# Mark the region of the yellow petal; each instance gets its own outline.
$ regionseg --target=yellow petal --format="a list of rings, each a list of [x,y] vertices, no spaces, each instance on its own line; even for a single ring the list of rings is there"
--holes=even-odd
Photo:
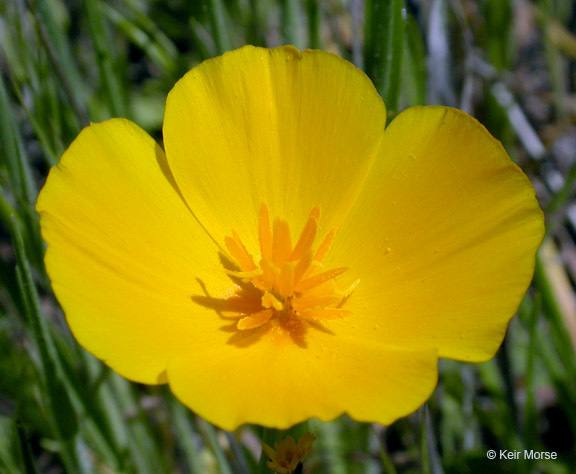
[[[64,155],[59,165],[52,169],[38,200],[37,209],[40,213],[42,234],[47,243],[46,266],[56,295],[63,308],[72,331],[82,345],[125,377],[144,383],[159,383],[169,356],[203,340],[203,331],[215,332],[222,323],[214,311],[194,303],[191,296],[203,293],[197,277],[213,288],[225,288],[229,283],[218,260],[218,248],[195,220],[175,187],[160,147],[141,129],[127,120],[115,119],[85,128]]]
[[[371,338],[403,348],[437,348],[440,357],[481,362],[491,357],[500,345],[509,321],[514,314],[532,278],[535,253],[544,234],[543,217],[529,180],[509,158],[501,145],[475,120],[462,112],[442,107],[411,108],[399,115],[386,130],[378,158],[362,195],[337,235],[328,258],[351,269],[343,277],[361,280],[343,307],[354,315],[334,322],[333,330],[342,330],[345,334]]]
[[[262,328],[246,338],[225,346],[173,357],[169,363],[168,378],[172,390],[181,401],[205,419],[227,430],[233,430],[245,422],[283,429],[312,417],[325,421],[331,420],[345,412],[358,421],[389,423],[416,410],[431,394],[437,379],[437,359],[435,351],[406,351],[389,349],[376,344],[329,334],[310,328],[300,346],[284,334]]]
[[[250,253],[257,253],[258,239],[253,230],[257,227],[260,204],[267,204],[271,215],[286,219],[297,233],[303,228],[313,207],[319,205],[324,215],[322,220],[327,230],[339,224],[354,201],[369,170],[385,124],[385,108],[373,85],[363,72],[335,55],[319,51],[298,51],[292,47],[266,49],[247,46],[201,63],[180,80],[168,96],[163,133],[168,162],[176,180],[191,209],[219,243],[234,228],[243,239]]]
[[[351,311],[342,309],[334,308],[318,308],[316,309],[305,310],[299,312],[299,317],[306,319],[315,320],[321,321],[347,317],[351,316],[353,314]]]

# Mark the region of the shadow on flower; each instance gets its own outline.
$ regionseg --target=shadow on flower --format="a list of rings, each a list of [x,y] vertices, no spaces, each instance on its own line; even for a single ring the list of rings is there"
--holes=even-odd
[[[238,288],[232,297],[217,297],[211,296],[205,284],[201,279],[196,279],[205,295],[194,295],[190,297],[195,303],[212,310],[223,320],[228,322],[219,329],[232,334],[226,343],[239,347],[248,347],[258,342],[267,332],[276,329],[269,325],[265,325],[247,331],[238,329],[237,321],[240,316],[256,313],[262,309],[259,303],[264,293],[249,283],[245,283],[242,279],[229,275],[230,281]],[[307,348],[306,335],[309,329],[317,330],[329,334],[333,334],[331,331],[317,321],[304,321],[287,311],[285,317],[277,319],[280,329],[289,334],[293,342],[302,349]],[[226,257],[223,253],[219,253],[219,258],[224,269],[231,271],[238,271],[237,266]]]

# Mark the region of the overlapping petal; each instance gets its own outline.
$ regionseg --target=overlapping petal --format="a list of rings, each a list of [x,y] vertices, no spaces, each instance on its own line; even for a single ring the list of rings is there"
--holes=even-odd
[[[238,343],[177,356],[170,360],[168,372],[171,387],[177,397],[204,418],[228,430],[247,422],[283,429],[313,417],[326,421],[330,420],[346,412],[356,420],[376,422],[387,424],[416,410],[430,395],[436,385],[437,375],[437,355],[435,350],[410,351],[391,349],[380,344],[333,335],[317,329],[309,329],[305,337],[295,343],[289,335],[273,326],[267,329],[260,329]]]
[[[351,279],[360,278],[360,282],[345,307],[353,312],[354,317],[333,322],[335,326],[346,333],[406,348],[437,348],[441,357],[480,362],[492,357],[502,341],[508,322],[515,312],[531,280],[536,251],[543,237],[543,217],[530,182],[507,155],[502,146],[474,119],[462,112],[444,107],[416,107],[401,113],[386,130],[377,159],[362,194],[335,241],[331,256],[336,265],[349,265]]]
[[[218,336],[221,323],[212,311],[193,302],[192,296],[201,292],[199,274],[214,289],[229,287],[229,281],[222,272],[218,256],[218,248],[196,221],[175,188],[162,151],[150,136],[128,120],[115,119],[85,128],[51,172],[38,200],[37,209],[41,215],[42,234],[47,243],[46,266],[56,295],[65,312],[67,320],[75,336],[83,346],[128,379],[154,384],[162,379],[168,357],[175,352],[187,350],[190,345],[211,344]]]
[[[264,201],[273,216],[281,216],[297,227],[304,224],[311,209],[319,204],[323,211],[323,222],[329,227],[340,224],[359,191],[370,167],[385,124],[385,108],[373,85],[363,72],[335,55],[319,51],[299,51],[292,47],[269,49],[248,46],[200,64],[181,79],[168,96],[163,132],[167,158],[177,183],[193,212],[219,242],[234,229],[245,238],[248,249],[253,252],[257,247],[254,225],[258,223],[258,210]]]

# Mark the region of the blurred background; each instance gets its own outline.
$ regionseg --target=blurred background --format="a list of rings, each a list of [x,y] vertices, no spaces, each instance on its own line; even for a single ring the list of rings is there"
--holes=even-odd
[[[313,473],[445,472],[449,473],[514,472],[576,473],[576,308],[574,286],[576,279],[576,94],[576,8],[571,0],[207,0],[183,2],[176,0],[0,0],[0,473],[233,473],[268,472],[258,464],[261,432],[253,426],[229,434],[213,427],[179,404],[165,387],[144,387],[121,379],[77,345],[52,294],[42,261],[44,249],[33,204],[49,170],[85,124],[123,116],[136,122],[160,141],[165,97],[175,82],[188,70],[205,59],[246,44],[327,49],[354,63],[371,77],[386,102],[390,117],[412,105],[441,104],[457,107],[477,117],[503,145],[531,179],[547,217],[547,236],[538,256],[534,282],[511,324],[504,344],[494,360],[476,365],[441,360],[439,385],[424,409],[388,427],[354,422],[344,417],[330,423],[310,422],[291,431],[294,436],[309,430],[318,438],[303,471]],[[557,460],[488,460],[488,449],[556,451]]]

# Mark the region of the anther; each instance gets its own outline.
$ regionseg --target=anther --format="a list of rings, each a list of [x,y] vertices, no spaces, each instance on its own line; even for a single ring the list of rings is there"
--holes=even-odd
[[[350,312],[340,307],[358,283],[357,281],[345,291],[338,289],[334,280],[348,269],[344,267],[324,270],[323,262],[330,249],[335,236],[335,229],[330,230],[314,254],[313,245],[317,235],[320,209],[317,205],[313,208],[294,247],[292,245],[290,229],[287,220],[275,219],[272,227],[267,206],[263,204],[260,209],[258,228],[260,255],[256,258],[248,252],[237,233],[233,230],[232,237],[226,237],[225,244],[240,271],[227,270],[228,274],[254,285],[257,292],[249,296],[238,294],[233,297],[250,300],[250,306],[256,309],[252,314],[238,313],[237,327],[241,330],[254,329],[263,326],[276,317],[294,317],[306,320],[322,321],[348,316]],[[259,297],[255,302],[250,298]]]

